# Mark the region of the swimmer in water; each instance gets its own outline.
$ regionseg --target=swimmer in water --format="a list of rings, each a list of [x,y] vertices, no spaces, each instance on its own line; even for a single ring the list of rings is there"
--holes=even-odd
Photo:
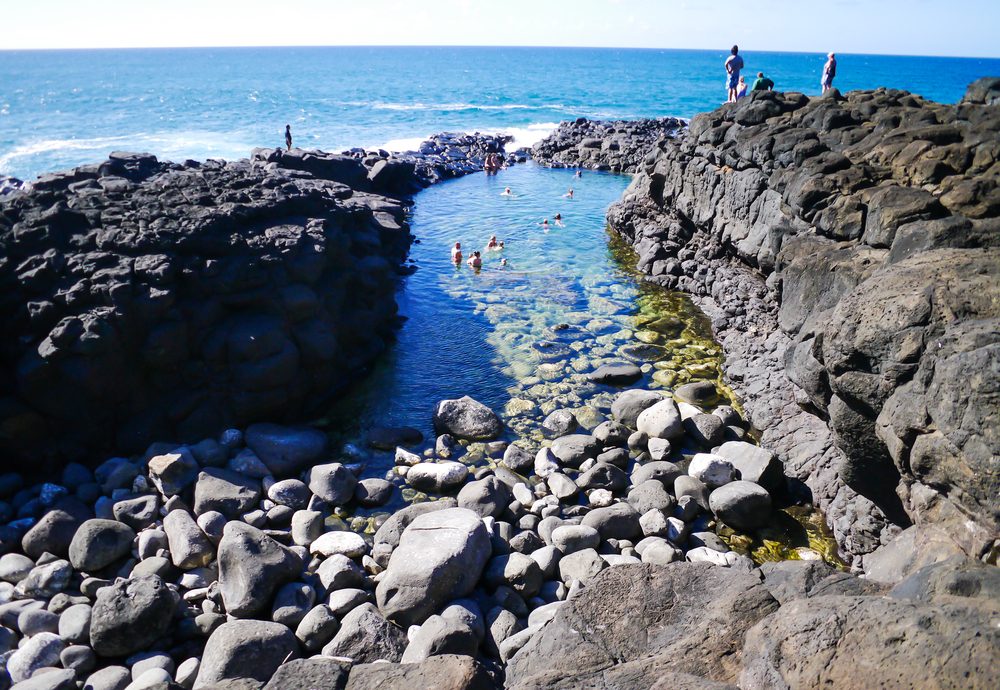
[[[545,230],[549,230],[550,226],[548,219],[544,219],[542,223],[538,224]]]
[[[489,251],[496,250],[500,247],[495,235],[492,235],[490,238],[486,248]]]
[[[498,250],[502,251],[505,247],[504,241],[500,240],[498,246]],[[506,261],[505,258],[504,261]]]
[[[573,188],[569,188],[567,193],[563,195],[565,197],[563,198],[573,199],[574,197],[574,192]]]
[[[554,218],[554,221],[556,225],[560,227],[564,227],[564,223],[562,221],[561,213],[557,213]]]
[[[463,256],[460,242],[456,242],[454,246],[451,251],[451,255],[453,263],[461,263]]]
[[[574,175],[575,178],[581,178],[582,176],[582,170],[577,170]]]
[[[510,187],[505,187],[505,189],[501,194],[501,196],[505,196],[512,197],[513,195],[511,191]]]
[[[508,263],[506,258],[502,258],[500,262],[500,264],[501,268],[505,268],[507,266],[507,262]]]
[[[467,262],[469,266],[477,269],[482,267],[482,262],[480,252],[474,251]]]

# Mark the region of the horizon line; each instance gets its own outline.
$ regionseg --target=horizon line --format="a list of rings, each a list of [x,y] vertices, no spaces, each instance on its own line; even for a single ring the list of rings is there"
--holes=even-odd
[[[391,48],[481,48],[547,50],[602,50],[692,52],[729,52],[729,48],[680,48],[637,46],[516,45],[418,44],[338,44],[332,45],[310,44],[247,44],[243,45],[175,45],[153,46],[97,46],[0,48],[0,53],[25,52],[117,51],[138,50],[217,50],[323,48]],[[914,58],[936,58],[966,60],[1000,60],[1000,55],[907,54],[897,53],[834,51],[839,56],[868,56]],[[796,55],[825,55],[827,51],[817,51],[754,49],[747,50],[741,49],[740,53],[772,53]]]

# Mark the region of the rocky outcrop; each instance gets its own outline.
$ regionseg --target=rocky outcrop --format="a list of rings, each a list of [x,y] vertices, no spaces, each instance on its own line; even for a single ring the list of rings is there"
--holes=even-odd
[[[410,240],[400,196],[438,180],[481,170],[486,152],[503,152],[504,137],[440,134],[416,152],[399,156],[350,152],[346,155],[311,151],[255,150],[250,160],[167,163],[145,154],[113,153],[106,162],[43,176],[22,188],[5,182],[0,202],[0,317],[5,325],[0,340],[0,450],[9,460],[30,459],[30,470],[47,457],[76,459],[91,451],[136,452],[158,437],[193,441],[231,425],[294,419],[353,381],[383,351],[397,324],[395,290]]]
[[[904,92],[883,89],[810,99],[800,94],[761,93],[693,119],[685,137],[661,142],[620,203],[608,213],[613,227],[637,250],[639,266],[655,283],[691,292],[708,314],[727,353],[727,375],[768,447],[774,449],[803,494],[824,509],[845,553],[857,557],[872,552],[912,523],[934,525],[975,558],[991,551],[1000,525],[997,405],[1000,370],[1000,167],[1000,109],[988,104],[996,84],[978,81],[958,106],[935,104]]]
[[[596,121],[580,118],[571,122],[563,122],[548,136],[536,144],[531,150],[531,158],[541,164],[552,167],[575,167],[623,173],[635,172],[642,167],[647,156],[661,139],[674,137],[682,133],[686,125],[682,119],[666,118],[612,121]]]

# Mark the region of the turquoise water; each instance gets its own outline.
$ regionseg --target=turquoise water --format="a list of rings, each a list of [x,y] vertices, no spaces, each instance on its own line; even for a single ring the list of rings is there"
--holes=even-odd
[[[501,130],[514,134],[522,145],[532,144],[560,121],[576,117],[621,118],[664,115],[687,117],[715,107],[725,100],[723,63],[728,45],[716,51],[521,48],[263,48],[57,51],[0,51],[0,174],[30,179],[38,174],[104,159],[110,150],[145,150],[171,160],[246,157],[252,147],[282,145],[284,123],[291,123],[297,145],[334,151],[356,146],[404,149],[430,134],[448,130]],[[842,90],[886,86],[912,90],[930,99],[953,103],[975,77],[1000,74],[1000,60],[840,55],[837,84]],[[823,54],[746,52],[746,74],[767,71],[779,89],[818,93]]]
[[[631,269],[635,260],[612,249],[606,229],[605,212],[630,182],[627,176],[588,172],[576,179],[570,170],[551,170],[525,163],[491,176],[478,174],[436,185],[417,195],[411,216],[412,230],[419,240],[410,253],[418,268],[399,293],[400,312],[408,318],[398,333],[398,340],[371,375],[329,412],[329,423],[351,440],[373,426],[414,425],[432,439],[432,415],[436,401],[469,395],[498,411],[515,437],[540,441],[540,421],[555,408],[573,409],[584,427],[592,428],[604,418],[617,389],[589,382],[585,375],[606,361],[634,361],[645,370],[644,386],[663,387],[675,380],[686,381],[693,377],[718,379],[718,349],[712,342],[708,322],[685,297],[641,282]],[[459,240],[466,255],[478,248],[485,259],[480,271],[451,261],[450,249]],[[484,248],[492,234],[505,243],[503,252],[487,252]],[[391,458],[374,459],[375,468],[391,467]],[[564,197],[570,187],[575,191],[572,199]],[[501,195],[510,186],[513,197]],[[553,218],[562,215],[562,228]],[[549,230],[538,224],[550,220]]]

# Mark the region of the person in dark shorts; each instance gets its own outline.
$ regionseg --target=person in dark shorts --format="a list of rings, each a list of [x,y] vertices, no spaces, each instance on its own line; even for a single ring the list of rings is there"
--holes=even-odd
[[[290,150],[292,146],[292,136],[290,126],[289,124],[286,124],[285,132],[285,136],[286,150]]]
[[[734,45],[731,50],[731,54],[725,63],[725,67],[727,74],[728,102],[736,102],[740,76],[740,72],[744,66],[743,58],[739,54],[739,50],[738,45]]]
[[[771,91],[774,87],[774,82],[765,76],[763,72],[758,72],[757,77],[752,86],[751,90],[752,92],[759,91]]]
[[[836,75],[837,62],[835,54],[831,52],[828,55],[828,59],[824,66],[821,84],[823,94],[832,87],[833,80]]]

